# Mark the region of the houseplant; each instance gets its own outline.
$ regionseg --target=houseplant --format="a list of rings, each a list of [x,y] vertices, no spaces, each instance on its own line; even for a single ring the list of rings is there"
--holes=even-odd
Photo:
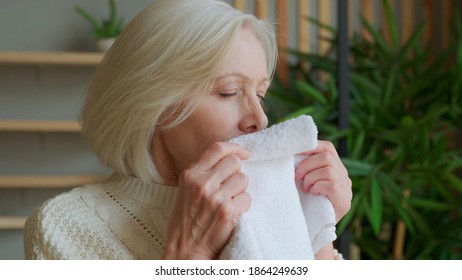
[[[79,6],[75,6],[75,11],[79,14],[92,26],[93,30],[93,35],[96,40],[98,50],[102,51],[106,51],[112,44],[115,39],[121,32],[124,26],[124,18],[117,15],[117,8],[115,0],[108,0],[109,8],[109,18],[99,21],[94,17],[86,10]]]
[[[460,17],[453,23],[451,44],[446,50],[436,54],[421,44],[425,23],[420,24],[406,42],[398,44],[398,29],[388,1],[383,1],[383,8],[386,14],[386,27],[390,30],[391,40],[386,41],[379,31],[363,18],[362,23],[373,39],[368,41],[358,33],[350,38],[350,85],[349,89],[350,101],[349,128],[342,131],[337,128],[338,111],[337,106],[336,76],[337,64],[335,56],[336,30],[311,19],[317,26],[330,30],[332,51],[323,55],[287,50],[299,60],[291,69],[291,78],[286,86],[276,80],[270,92],[273,102],[267,105],[274,114],[270,115],[275,122],[306,114],[312,115],[319,128],[320,138],[328,139],[336,143],[341,138],[346,139],[349,154],[342,159],[348,170],[353,182],[354,197],[350,211],[338,226],[338,234],[348,227],[353,242],[361,249],[360,259],[462,259],[462,181],[459,176],[462,165],[462,152],[455,135],[460,127],[462,112],[462,25]]]

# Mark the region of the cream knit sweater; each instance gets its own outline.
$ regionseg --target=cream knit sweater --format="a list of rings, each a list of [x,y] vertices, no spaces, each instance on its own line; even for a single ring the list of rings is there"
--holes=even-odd
[[[27,259],[72,259],[76,260],[85,259],[93,260],[102,259],[160,259],[164,249],[168,221],[175,202],[178,188],[157,184],[145,184],[135,178],[124,177],[114,174],[105,181],[77,188],[57,196],[45,202],[30,215],[25,225],[24,234],[25,255]],[[344,259],[335,249],[335,259]]]
[[[24,236],[25,253],[26,259],[160,259],[164,249],[168,220],[176,198],[177,188],[156,184],[145,184],[135,178],[113,175],[108,179],[100,183],[92,184],[69,191],[47,201],[30,215],[25,225]]]

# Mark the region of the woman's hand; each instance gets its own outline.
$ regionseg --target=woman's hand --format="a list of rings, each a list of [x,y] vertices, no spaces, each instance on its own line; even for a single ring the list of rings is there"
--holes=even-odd
[[[351,206],[352,192],[351,188],[352,184],[347,171],[340,159],[336,150],[332,143],[327,141],[319,141],[318,146],[315,150],[302,153],[300,155],[308,156],[298,164],[295,171],[295,177],[296,181],[302,181],[301,187],[303,191],[315,194],[322,194],[327,196],[333,204],[336,216],[337,222],[347,213]]]
[[[236,144],[219,142],[213,144],[203,152],[199,159],[181,173],[179,180],[179,192],[177,198],[176,205],[169,223],[167,236],[166,249],[164,259],[215,259],[228,240],[241,214],[249,209],[251,201],[249,194],[245,192],[248,185],[248,177],[241,172],[241,161],[250,157],[250,153]]]

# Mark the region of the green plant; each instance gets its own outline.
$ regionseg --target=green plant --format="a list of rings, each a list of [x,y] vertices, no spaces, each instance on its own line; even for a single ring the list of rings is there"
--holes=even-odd
[[[116,4],[114,0],[107,0],[110,8],[109,18],[105,19],[101,21],[96,20],[91,14],[79,6],[75,6],[76,12],[81,15],[84,19],[88,21],[93,28],[93,35],[96,39],[107,38],[114,38],[118,36],[121,32],[123,28],[124,22],[123,18],[117,16],[117,9]]]
[[[383,0],[383,7],[386,13],[386,24],[392,36],[390,42],[386,41],[379,31],[362,17],[362,24],[374,39],[368,40],[357,34],[350,38],[349,76],[350,82],[349,92],[350,98],[349,129],[341,131],[337,126],[338,117],[336,84],[337,78],[337,62],[334,50],[337,39],[336,30],[311,19],[318,27],[330,30],[332,51],[324,55],[305,53],[294,50],[287,51],[298,59],[298,64],[292,67],[289,85],[283,85],[276,80],[270,92],[274,103],[268,104],[269,110],[278,113],[270,115],[273,121],[285,120],[303,114],[311,114],[318,125],[320,137],[338,143],[339,139],[346,139],[349,154],[343,160],[353,181],[354,196],[351,209],[338,226],[339,234],[348,227],[353,242],[359,246],[362,259],[462,259],[462,182],[460,175],[462,164],[462,151],[455,138],[462,115],[462,27],[460,16],[455,19],[450,47],[438,54],[421,45],[425,23],[420,24],[406,42],[399,44],[397,27],[388,2]]]

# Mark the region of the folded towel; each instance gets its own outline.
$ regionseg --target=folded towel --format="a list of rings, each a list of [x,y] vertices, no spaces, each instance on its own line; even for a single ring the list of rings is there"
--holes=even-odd
[[[303,158],[295,154],[305,151],[314,150],[317,146],[317,129],[310,115],[300,117],[275,125],[262,131],[234,138],[229,142],[234,142],[251,151],[252,155],[250,159],[243,162],[242,170],[249,178],[249,185],[247,190],[253,199],[250,209],[242,215],[228,243],[220,254],[220,259],[314,259],[314,255],[319,249],[336,239],[335,228],[335,214],[333,206],[326,196],[301,192],[295,181],[295,165]]]

